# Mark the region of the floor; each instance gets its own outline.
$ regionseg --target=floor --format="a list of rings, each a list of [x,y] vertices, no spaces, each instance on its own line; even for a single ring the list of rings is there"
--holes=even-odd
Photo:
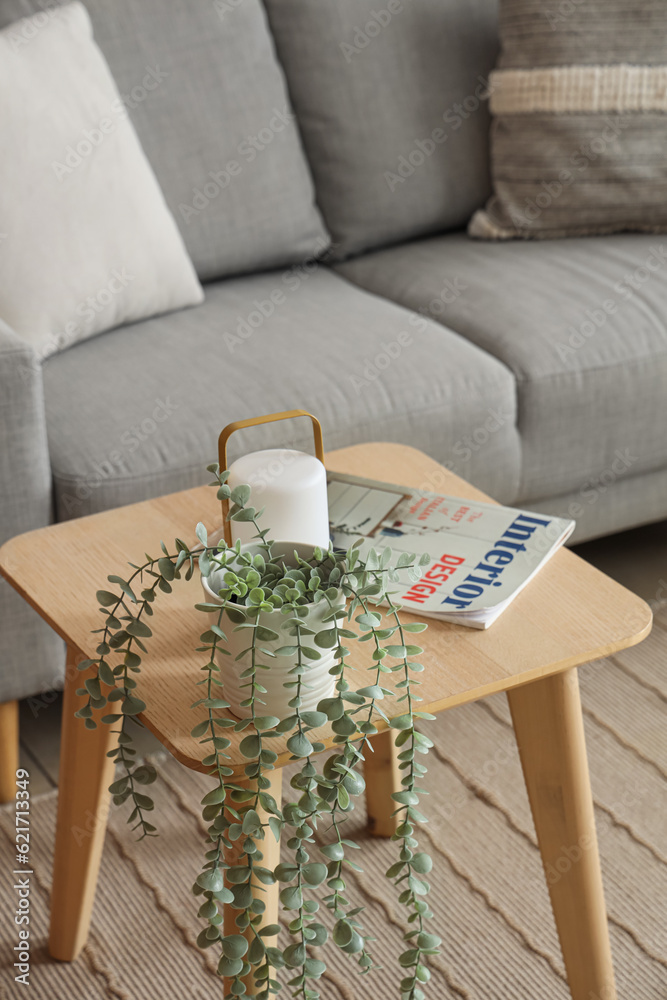
[[[579,545],[574,550],[582,557],[644,598],[654,609],[667,603],[667,521],[658,523]],[[58,778],[59,734],[62,696],[52,692],[22,701],[20,721],[21,747],[21,766],[30,770],[32,795],[55,788]],[[151,734],[144,730],[138,731],[137,748],[149,753],[160,745]]]

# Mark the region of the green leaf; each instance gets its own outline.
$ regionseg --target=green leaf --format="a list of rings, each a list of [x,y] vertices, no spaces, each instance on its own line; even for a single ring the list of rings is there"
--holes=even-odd
[[[130,599],[134,603],[138,603],[135,595],[130,585],[120,577],[115,575],[109,575],[107,578],[109,582],[117,584],[121,589]]]
[[[275,877],[282,882],[290,882],[298,875],[298,866],[294,864],[284,862],[275,867]]]
[[[282,829],[280,820],[276,816],[272,815],[268,818],[269,826],[274,836],[276,843],[280,843]]]
[[[154,807],[154,802],[150,797],[140,794],[135,791],[133,796],[135,804],[143,810],[152,810]]]
[[[259,731],[265,731],[274,729],[279,724],[280,720],[277,716],[266,715],[268,716],[255,716],[254,721],[255,728]]]
[[[123,700],[121,707],[122,714],[132,716],[138,715],[146,709],[146,704],[141,699],[130,696]]]
[[[226,799],[226,792],[225,788],[221,786],[217,786],[204,795],[201,801],[202,805],[220,804]]]
[[[306,959],[306,949],[304,943],[298,942],[286,948],[283,954],[286,963],[288,967],[295,968],[302,966]]]
[[[243,816],[242,829],[245,834],[253,834],[260,830],[262,825],[259,815],[254,809],[248,809]]]
[[[368,612],[356,616],[355,621],[362,626],[369,628],[376,628],[381,625],[382,619],[379,614],[372,612]]]
[[[157,772],[155,768],[148,764],[144,764],[136,768],[133,773],[133,779],[143,785],[150,784],[156,781],[157,777]]]
[[[252,942],[248,951],[247,960],[252,965],[257,965],[263,962],[266,951],[264,944],[259,937],[255,937]]]
[[[248,595],[248,602],[252,605],[258,606],[262,604],[265,600],[265,591],[261,588],[256,587],[251,589]]]
[[[224,877],[222,871],[218,869],[211,869],[203,872],[197,878],[196,883],[205,890],[216,892],[224,888]]]
[[[310,886],[315,887],[321,884],[327,878],[327,869],[326,865],[319,863],[312,863],[302,866],[302,876],[305,882]]]
[[[339,843],[338,842],[331,844],[322,846],[320,849],[322,854],[331,860],[336,861],[341,861],[344,857],[344,847]]]
[[[147,638],[152,636],[152,632],[149,626],[142,621],[137,619],[129,623],[126,627],[126,631],[132,636],[137,637]]]
[[[350,923],[345,920],[341,919],[335,923],[333,930],[333,939],[336,945],[343,948],[349,945],[352,940],[354,931]]]
[[[314,638],[314,644],[320,648],[333,648],[338,642],[337,629],[328,629],[317,633]]]
[[[354,930],[351,942],[344,949],[347,953],[354,954],[362,951],[364,947],[364,941],[360,934],[355,931]]]
[[[91,697],[96,700],[101,698],[101,694],[100,683],[96,676],[92,678],[88,678],[85,682],[85,687]]]
[[[405,790],[390,794],[392,799],[403,805],[417,805],[419,802],[419,797],[416,793],[406,790]]]
[[[407,652],[407,647],[400,645],[393,645],[391,644],[383,647],[388,655],[395,658],[404,658],[408,655]]]
[[[213,900],[207,899],[201,906],[198,912],[198,917],[209,920],[212,918],[217,916],[219,911]]]
[[[194,532],[201,543],[205,548],[208,545],[207,530],[202,522],[198,522]]]
[[[338,735],[347,737],[353,735],[356,731],[356,725],[353,718],[347,715],[343,715],[332,723],[332,730]]]
[[[408,730],[412,728],[413,724],[412,717],[408,714],[404,714],[398,716],[390,721],[390,726],[395,729],[400,730]]]
[[[436,949],[441,945],[442,939],[439,937],[422,931],[418,936],[417,941],[417,945],[423,950],[431,950]]]
[[[226,604],[225,609],[225,614],[232,624],[241,624],[245,622],[247,617],[246,613],[241,609],[232,607]],[[219,610],[218,606],[215,610]]]
[[[301,889],[297,886],[290,886],[280,891],[280,899],[286,909],[298,909],[302,906],[303,900],[303,895]]]
[[[246,484],[240,484],[232,490],[230,495],[232,502],[242,507],[248,502],[251,494],[251,487]]]
[[[100,605],[107,607],[117,603],[118,597],[112,593],[104,590],[99,590],[96,594],[96,599]]]
[[[99,665],[98,672],[99,679],[106,685],[110,687],[115,687],[115,679],[112,670],[106,662],[102,661]]]
[[[348,809],[350,805],[350,796],[346,788],[342,785],[340,785],[337,790],[337,797],[338,803],[341,809],[344,810]]]
[[[428,627],[426,624],[417,622],[412,622],[408,623],[402,623],[402,628],[404,632],[410,632],[415,633],[424,631]]]
[[[369,699],[380,700],[384,698],[384,694],[381,687],[378,685],[373,685],[358,689],[357,694]]]
[[[318,947],[324,945],[328,938],[328,931],[322,924],[315,922],[310,924],[305,933],[309,945]],[[315,903],[314,900],[309,903]]]
[[[308,956],[304,963],[304,968],[306,976],[309,978],[319,979],[326,970],[326,966],[324,962]]]
[[[255,633],[258,640],[265,642],[272,641],[279,639],[279,633],[265,626],[259,625],[256,629]]]
[[[160,558],[157,563],[159,572],[164,579],[168,581],[173,581],[175,574],[175,567],[169,558]]]
[[[302,758],[307,757],[313,752],[313,746],[306,736],[302,733],[296,733],[287,740],[287,749],[296,757]]]
[[[321,700],[318,704],[318,710],[326,714],[327,718],[331,721],[339,719],[344,715],[345,709],[344,703],[340,697]]]
[[[241,522],[249,522],[255,519],[256,512],[254,507],[247,507],[237,511],[229,517],[230,520]]]
[[[269,937],[277,936],[281,930],[280,925],[276,924],[271,924],[263,926],[259,931],[259,934],[264,937],[264,936]]]
[[[241,973],[243,969],[244,963],[242,958],[236,959],[230,959],[223,955],[219,962],[217,970],[218,971],[218,975],[222,977],[233,978]]]
[[[253,734],[245,737],[239,744],[239,749],[243,756],[249,759],[256,759],[261,749],[261,739],[256,735]]]
[[[300,716],[303,722],[308,726],[314,728],[320,727],[326,724],[327,720],[327,716],[324,712],[318,711],[307,711],[301,713]]]
[[[238,959],[243,957],[246,953],[248,949],[248,941],[243,935],[237,934],[223,936],[222,943],[222,949],[225,956],[230,959]]]
[[[431,871],[433,863],[431,857],[427,854],[423,852],[419,852],[421,853],[415,854],[411,861],[411,865],[416,872],[420,874],[426,874]]]

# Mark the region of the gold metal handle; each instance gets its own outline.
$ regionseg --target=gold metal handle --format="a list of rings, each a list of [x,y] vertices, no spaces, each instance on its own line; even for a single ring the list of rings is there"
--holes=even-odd
[[[220,434],[218,444],[219,467],[221,471],[227,470],[227,443],[232,434],[240,429],[302,416],[308,417],[312,421],[315,451],[317,458],[324,463],[323,438],[321,424],[315,416],[303,410],[290,410],[234,422],[227,425]],[[231,545],[231,524],[227,520],[229,505],[229,500],[222,500],[222,511],[224,535],[227,544]]]

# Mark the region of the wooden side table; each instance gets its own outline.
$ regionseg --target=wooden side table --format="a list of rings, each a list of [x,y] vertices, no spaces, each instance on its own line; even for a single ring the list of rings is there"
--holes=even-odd
[[[543,862],[548,871],[569,847],[580,846],[581,858],[549,890],[573,1000],[616,1000],[591,794],[576,666],[641,641],[651,630],[651,611],[643,601],[568,551],[561,550],[488,632],[432,622],[426,635],[421,708],[434,713],[505,690],[507,694]],[[59,799],[49,948],[53,957],[70,962],[77,957],[87,937],[105,831],[114,762],[105,756],[114,739],[106,725],[89,732],[74,716],[78,701],[75,691],[87,676],[76,669],[76,663],[95,654],[91,630],[100,624],[95,593],[110,573],[124,573],[128,561],[142,562],[145,550],[157,555],[160,541],[184,535],[201,519],[212,530],[220,517],[214,490],[203,487],[44,528],[12,539],[0,549],[0,572],[68,643],[63,722]],[[193,651],[203,618],[192,606],[200,599],[199,580],[177,584],[168,600],[155,602],[154,635],[143,663],[139,692],[150,707],[141,719],[179,761],[203,773],[201,745],[189,735],[198,717],[189,709],[201,663]],[[353,446],[327,455],[330,469],[476,499],[489,498],[415,449],[390,443]],[[393,833],[391,792],[400,788],[393,738],[388,730],[374,738],[376,752],[366,764],[368,814],[371,832],[382,837]],[[278,886],[266,893],[266,923],[277,922]],[[267,838],[262,847],[269,868],[277,864],[280,847]],[[279,768],[290,760],[283,741],[275,740]],[[72,831],[78,827],[92,831],[83,844],[75,843]],[[271,792],[280,802],[281,770],[276,769]],[[325,726],[316,737],[331,746],[332,732]],[[241,776],[245,762],[237,750],[232,762]]]

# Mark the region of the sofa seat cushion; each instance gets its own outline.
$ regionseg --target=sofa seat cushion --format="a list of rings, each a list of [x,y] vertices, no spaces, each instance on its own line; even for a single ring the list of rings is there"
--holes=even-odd
[[[339,257],[422,235],[462,227],[489,194],[488,138],[489,120],[484,95],[497,52],[497,0],[291,0],[264,0],[315,179],[317,196]]]
[[[315,203],[312,181],[261,0],[245,0],[228,11],[208,0],[84,0],[93,24],[94,37],[109,65],[122,98],[116,117],[130,116],[201,280],[288,265],[324,250],[329,241]],[[0,7],[0,28],[28,13],[36,12],[47,22],[52,15],[53,0],[4,0]],[[9,33],[18,51],[31,44],[18,26]]]
[[[378,439],[417,446],[499,497],[511,499],[517,487],[520,460],[515,420],[514,378],[502,363],[445,328],[363,291],[323,268],[270,273],[210,285],[204,305],[109,332],[48,360],[44,367],[45,398],[57,517],[61,520],[191,487],[208,479],[204,465],[216,459],[218,433],[230,421],[298,407],[312,411],[322,420],[327,449]],[[306,422],[243,431],[232,438],[235,453],[286,444],[307,449],[311,434]]]
[[[634,235],[510,244],[478,243],[458,233],[374,254],[339,266],[341,273],[364,288],[437,319],[505,363],[516,375],[522,452],[521,502],[578,492],[603,474],[624,478],[667,466],[667,242],[658,237]]]

